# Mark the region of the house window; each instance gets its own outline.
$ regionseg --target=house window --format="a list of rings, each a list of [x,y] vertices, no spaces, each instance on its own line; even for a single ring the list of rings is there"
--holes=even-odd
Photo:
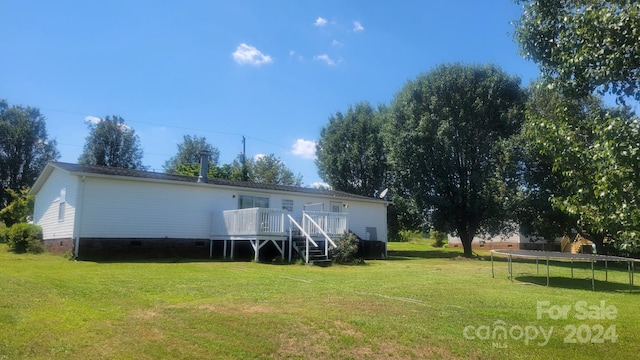
[[[66,188],[62,188],[60,192],[59,209],[58,216],[58,220],[59,222],[63,222],[65,217],[66,201]]]
[[[340,202],[330,202],[331,212],[333,212],[337,213],[342,212],[343,204]]]
[[[282,209],[291,212],[293,212],[293,200],[289,199],[283,199],[282,202]]]
[[[239,195],[239,203],[238,205],[239,209],[252,208],[258,207],[263,208],[269,208],[269,198],[265,197],[252,196],[244,195]]]

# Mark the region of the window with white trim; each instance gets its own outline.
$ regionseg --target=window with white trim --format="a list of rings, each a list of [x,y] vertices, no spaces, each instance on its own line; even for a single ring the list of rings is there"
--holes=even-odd
[[[63,222],[65,218],[66,202],[66,187],[61,189],[60,193],[59,202],[58,222]]]
[[[282,199],[282,209],[291,212],[293,212],[294,203],[293,200],[289,199]]]
[[[257,207],[262,208],[269,208],[269,197],[262,197],[246,195],[239,195],[238,209],[253,208]]]

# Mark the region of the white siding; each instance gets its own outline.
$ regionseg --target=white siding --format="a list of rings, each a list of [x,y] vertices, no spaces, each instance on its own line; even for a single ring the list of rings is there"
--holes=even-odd
[[[354,201],[348,201],[349,208],[347,208],[349,215],[349,228],[364,240],[375,240],[387,242],[387,208],[384,203],[373,203]],[[367,231],[370,227],[376,228],[376,239],[372,239]]]
[[[81,237],[130,238],[209,238],[211,223],[211,213],[237,207],[237,199],[233,198],[231,192],[223,191],[215,191],[209,186],[202,184],[173,184],[87,177],[84,186]]]
[[[37,194],[34,207],[34,223],[43,227],[43,240],[54,239],[72,238],[73,234],[74,218],[76,213],[77,201],[77,189],[78,177],[69,175],[58,169],[54,169]],[[66,189],[64,212],[63,220],[59,220],[60,200],[61,189]]]

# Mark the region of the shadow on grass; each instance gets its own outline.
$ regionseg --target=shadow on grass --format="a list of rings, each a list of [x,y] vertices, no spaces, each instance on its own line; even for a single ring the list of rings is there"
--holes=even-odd
[[[177,263],[199,263],[210,262],[214,263],[235,262],[252,262],[254,259],[244,259],[246,258],[237,259],[207,258],[125,258],[121,259],[77,259],[78,261],[91,262],[104,264],[143,263],[164,264]]]
[[[557,277],[553,276],[549,278],[549,287],[567,289],[588,290],[592,290],[592,282],[591,278],[575,278]],[[631,287],[628,283],[612,282],[595,279],[594,283],[595,291],[604,292],[630,292],[634,294],[640,294],[640,286],[635,285]],[[537,276],[529,275],[519,276],[515,275],[514,280],[522,284],[529,284],[533,285],[546,286],[547,282],[546,276]]]
[[[437,250],[388,250],[388,256],[387,260],[393,261],[400,260],[410,260],[418,258],[425,259],[442,259],[451,258],[449,259],[457,258],[462,256],[462,252],[456,252],[441,250]]]

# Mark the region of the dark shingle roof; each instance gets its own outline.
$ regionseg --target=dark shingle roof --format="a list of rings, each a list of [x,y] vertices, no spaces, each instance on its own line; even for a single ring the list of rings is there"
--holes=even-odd
[[[91,174],[109,176],[148,179],[163,181],[178,182],[197,183],[198,177],[137,170],[91,165],[66,163],[62,162],[52,162],[49,164],[72,173],[85,174]],[[311,188],[259,183],[231,180],[223,179],[209,178],[207,183],[212,185],[236,187],[261,190],[267,190],[289,192],[334,197],[373,200],[379,200],[374,198],[362,196],[340,191]]]

